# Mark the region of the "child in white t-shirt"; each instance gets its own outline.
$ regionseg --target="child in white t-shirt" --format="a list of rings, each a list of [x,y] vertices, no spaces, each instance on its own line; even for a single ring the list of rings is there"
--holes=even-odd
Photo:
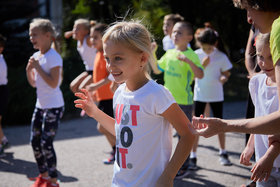
[[[169,91],[149,78],[146,68],[149,62],[155,60],[151,50],[151,38],[150,34],[144,26],[137,22],[127,22],[123,21],[115,24],[109,28],[103,37],[104,56],[106,60],[108,69],[117,83],[123,83],[117,89],[114,95],[113,104],[115,115],[115,119],[107,115],[97,108],[86,89],[82,89],[82,93],[75,93],[80,99],[75,101],[76,107],[81,108],[90,116],[94,118],[116,137],[116,160],[114,166],[114,173],[112,185],[120,187],[137,186],[172,186],[174,177],[190,152],[193,143],[194,137],[190,131],[190,122],[184,113],[177,104]],[[179,141],[172,157],[172,133],[170,123],[175,128],[181,137]]]
[[[257,62],[263,73],[264,74],[258,74],[251,78],[249,84],[249,89],[252,100],[255,107],[255,117],[265,116],[278,110],[279,102],[277,94],[277,88],[275,76],[275,70],[272,59],[269,46],[269,40],[270,34],[258,34],[256,42],[256,46]],[[253,164],[249,161],[255,150],[256,159],[256,163],[251,171],[252,171],[251,179],[256,182],[257,182],[257,186],[280,186],[280,174],[279,170],[280,166],[280,156],[278,156],[280,152],[280,143],[277,141],[269,145],[268,136],[259,134],[251,134],[248,142],[246,147],[240,157],[240,163],[248,166]]]
[[[195,52],[198,56],[202,65],[204,68],[204,77],[201,79],[195,79],[194,93],[195,109],[195,116],[200,117],[198,116],[203,115],[205,108],[206,104],[209,103],[213,113],[214,117],[223,118],[223,104],[224,98],[223,85],[228,79],[230,75],[230,69],[233,67],[228,58],[225,54],[215,47],[218,41],[218,37],[216,31],[210,28],[202,29],[196,37],[197,42],[201,49],[196,50]],[[232,165],[228,158],[228,155],[225,149],[225,133],[221,133],[217,136],[219,137],[220,149],[219,153],[220,157],[220,163],[223,165]],[[196,169],[196,152],[198,144],[198,136],[197,138],[190,156],[190,169]]]
[[[82,59],[85,66],[85,71],[83,72],[73,80],[70,84],[70,89],[71,89],[73,93],[75,93],[81,89],[84,88],[91,83],[92,83],[92,75],[94,64],[95,57],[97,52],[97,49],[93,47],[92,43],[90,41],[90,36],[89,38],[90,30],[91,26],[93,26],[97,23],[94,21],[90,21],[86,19],[77,19],[74,24],[73,29],[72,31],[68,31],[64,33],[65,38],[70,38],[72,35],[73,39],[77,40],[77,50],[79,53]]]
[[[31,144],[40,174],[35,180],[36,180],[32,187],[36,187],[44,185],[47,187],[56,186],[60,186],[57,182],[57,174],[56,165],[57,163],[55,151],[53,146],[53,142],[58,129],[58,126],[64,110],[64,102],[62,93],[59,87],[62,79],[62,59],[55,49],[51,48],[52,44],[56,47],[56,34],[52,23],[47,19],[38,19],[34,19],[30,24],[29,34],[30,36],[30,40],[34,48],[40,50],[33,54],[30,58],[26,68],[27,78],[30,85],[36,88],[37,98],[36,104],[33,115],[31,125]]]

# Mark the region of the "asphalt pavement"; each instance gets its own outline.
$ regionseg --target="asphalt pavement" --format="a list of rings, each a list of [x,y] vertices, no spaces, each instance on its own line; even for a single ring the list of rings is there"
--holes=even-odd
[[[109,156],[110,147],[104,136],[100,135],[96,128],[96,121],[88,117],[64,121],[61,123],[59,129],[54,145],[56,150],[58,163],[58,173],[61,187],[106,187],[110,186],[113,172],[113,165],[104,165],[102,160]],[[202,137],[200,140],[197,154],[198,158],[197,162],[199,169],[190,173],[187,177],[181,180],[174,180],[174,187],[193,187],[208,186],[219,187],[224,186],[235,187],[248,182],[250,175],[250,167],[246,167],[239,164],[239,158],[240,154],[244,148],[245,140],[245,135],[237,133],[226,133],[226,148],[230,154],[229,158],[233,164],[232,166],[220,166],[218,153],[219,147],[217,135],[207,139]],[[6,150],[6,156],[0,159],[0,187],[28,187],[33,183],[27,178],[37,176],[38,172],[31,147],[29,143],[30,128],[29,124],[24,126],[16,126],[4,128],[4,131],[12,146],[11,148]],[[224,118],[230,119],[237,118],[244,118],[245,114],[246,104],[245,100],[240,102],[224,103]],[[174,138],[173,144],[176,145],[177,139]]]

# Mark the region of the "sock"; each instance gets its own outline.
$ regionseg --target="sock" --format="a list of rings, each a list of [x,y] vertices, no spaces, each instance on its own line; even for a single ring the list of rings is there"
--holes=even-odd
[[[219,152],[219,154],[227,154],[227,151],[224,149],[220,149]]]
[[[196,158],[197,157],[196,152],[191,152],[190,154],[190,158]]]

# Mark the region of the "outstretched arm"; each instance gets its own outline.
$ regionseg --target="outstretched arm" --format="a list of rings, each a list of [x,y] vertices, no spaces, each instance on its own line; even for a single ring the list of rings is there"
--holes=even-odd
[[[107,76],[106,78],[102,79],[99,81],[95,83],[91,83],[91,84],[87,86],[87,90],[91,92],[98,90],[99,88],[106,84],[110,82],[110,81]]]
[[[199,135],[206,137],[210,137],[219,133],[224,132],[237,132],[253,134],[280,134],[280,111],[276,111],[276,112],[270,114],[266,116],[255,118],[247,119],[231,120],[227,120],[216,118],[203,118],[193,117],[193,126],[197,129],[196,133]]]
[[[173,155],[166,167],[164,171],[158,181],[157,186],[172,186],[173,182],[173,180],[175,177],[178,171],[186,159],[190,152],[192,148],[194,141],[194,136],[191,132],[191,124],[189,120],[182,110],[180,108],[178,104],[174,103],[161,115],[170,122],[176,130],[180,136],[180,138]]]
[[[114,118],[113,118],[106,114],[97,107],[94,102],[92,98],[89,94],[89,92],[85,89],[81,89],[82,92],[78,92],[74,95],[78,97],[81,98],[74,101],[75,105],[75,107],[83,109],[86,113],[89,116],[93,118],[101,124],[102,124],[103,127],[113,135],[115,136],[115,130],[114,128],[115,122]]]

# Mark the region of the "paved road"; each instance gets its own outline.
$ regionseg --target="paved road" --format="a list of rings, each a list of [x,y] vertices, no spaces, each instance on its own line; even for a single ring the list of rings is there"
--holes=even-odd
[[[104,137],[99,134],[96,129],[96,122],[92,119],[86,118],[62,122],[55,143],[55,148],[57,152],[60,184],[63,187],[105,187],[110,186],[113,169],[113,165],[103,165],[102,160],[107,157],[110,150],[109,146]],[[250,175],[249,168],[239,165],[239,156],[244,146],[244,134],[232,133],[228,133],[226,137],[227,141],[226,145],[230,155],[230,159],[234,164],[231,166],[220,166],[218,158],[218,142],[216,136],[208,139],[200,138],[200,145],[198,149],[198,162],[199,170],[190,174],[186,179],[174,181],[174,187],[213,186],[217,187],[224,186],[239,186],[244,183],[247,183]],[[5,128],[4,130],[12,145],[12,147],[6,151],[6,157],[0,159],[0,187],[26,187],[32,184],[27,178],[38,175],[38,173],[29,141],[29,126],[18,126],[20,127]],[[225,103],[224,110],[224,114],[225,118],[243,118],[245,112],[246,102],[235,102],[233,103]],[[173,143],[176,144],[176,138]]]

